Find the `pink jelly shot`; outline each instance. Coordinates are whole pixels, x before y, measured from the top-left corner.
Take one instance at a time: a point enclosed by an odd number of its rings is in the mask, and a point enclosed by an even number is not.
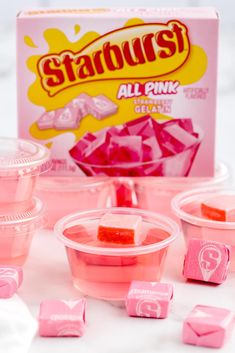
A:
[[[187,245],[190,239],[195,238],[203,240],[214,241],[228,245],[231,249],[231,255],[230,270],[235,271],[235,221],[224,221],[209,219],[203,214],[201,208],[203,203],[213,197],[224,197],[229,195],[235,197],[235,191],[231,190],[211,188],[213,189],[198,189],[179,194],[172,201],[172,209],[181,222],[182,228]]]
[[[0,213],[13,212],[22,212],[27,208],[32,198],[38,176],[47,171],[50,167],[50,163],[49,159],[50,155],[47,148],[31,141],[11,138],[1,138],[0,141]]]
[[[26,211],[22,213],[6,214],[0,214],[0,264],[19,265],[23,265],[25,262],[29,253],[31,242],[35,231],[42,227],[44,223],[44,211],[42,203],[39,199],[35,198],[31,200],[30,205]]]
[[[177,236],[179,232],[178,226],[170,219],[164,216],[149,212],[144,210],[125,208],[111,208],[109,209],[100,209],[77,213],[63,218],[55,226],[55,231],[59,239],[65,246],[74,286],[82,292],[90,296],[108,300],[124,300],[127,294],[131,281],[135,280],[155,282],[161,280],[168,248]],[[142,234],[144,241],[138,245],[132,245],[112,244],[99,241],[97,237],[100,221],[107,212],[120,216],[120,218],[124,215],[133,215],[142,217]]]
[[[193,177],[174,178],[164,177],[152,178],[154,177],[136,178],[132,179],[134,184],[129,194],[131,194],[133,200],[136,200],[138,207],[152,211],[162,213],[176,220],[179,220],[172,211],[171,204],[172,199],[179,193],[190,190],[190,189],[214,187],[224,187],[230,178],[229,168],[224,164],[220,163],[216,166],[215,176],[211,178],[199,178]],[[129,182],[129,190],[131,186]]]
[[[52,229],[57,221],[64,216],[75,212],[82,211],[92,208],[105,208],[111,198],[112,190],[113,190],[111,180],[106,177],[92,178],[80,177],[49,177],[43,176],[38,179],[38,182],[36,188],[36,195],[42,200],[45,205],[46,217],[46,228]]]

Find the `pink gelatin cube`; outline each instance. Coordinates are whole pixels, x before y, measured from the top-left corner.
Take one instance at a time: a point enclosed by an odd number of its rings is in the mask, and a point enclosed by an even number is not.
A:
[[[170,125],[177,125],[186,131],[191,134],[195,133],[194,132],[192,120],[193,119],[187,118],[183,119],[173,119],[169,120],[162,124],[161,125],[162,129],[163,128]]]
[[[183,272],[183,276],[188,279],[190,279],[220,284],[225,281],[227,276],[230,259],[230,247],[222,243],[211,241],[202,240],[194,238],[189,240],[187,253],[185,257]]]
[[[9,298],[13,296],[21,285],[23,280],[23,272],[21,267],[16,266],[4,265],[0,265],[0,298]]]
[[[39,119],[38,118],[37,124],[40,130],[42,130],[49,129],[54,127],[54,122],[56,115],[56,111],[54,110],[52,111],[48,111],[44,113],[43,114]]]
[[[194,308],[185,320],[183,326],[183,343],[199,346],[218,348],[222,347],[227,339],[230,337],[233,329],[235,320],[233,312],[229,310],[222,308],[214,307],[210,306],[196,305]]]
[[[141,317],[150,318],[165,318],[168,316],[170,304],[173,298],[173,286],[170,284],[160,283],[154,282],[136,281],[132,281],[126,298],[126,306],[127,312],[129,316]]]
[[[121,244],[139,244],[143,241],[142,228],[142,217],[134,215],[114,214],[108,213],[101,218],[99,225],[98,232],[98,240],[105,242]]]
[[[39,332],[40,336],[45,337],[79,337],[84,334],[85,326],[85,318],[86,300],[83,298],[76,300],[46,300],[42,302],[40,306],[39,321]]]
[[[97,96],[92,98],[90,102],[89,100],[89,111],[96,119],[101,120],[116,113],[119,107],[104,95],[99,95]]]
[[[216,196],[211,197],[203,202],[201,205],[201,209],[202,215],[208,218],[213,220],[220,221],[235,222],[235,195],[225,195],[221,194]]]
[[[170,125],[163,128],[161,132],[161,144],[171,152],[175,154],[179,153],[192,146],[197,142],[197,139],[182,128],[175,124],[174,125]]]
[[[142,159],[142,138],[139,136],[114,136],[110,138],[109,151],[109,158],[111,163],[113,164],[133,162],[140,162]]]
[[[163,157],[163,153],[160,146],[158,141],[156,137],[153,136],[149,138],[144,140],[143,143],[143,160],[146,161],[153,161],[157,159],[159,159]]]
[[[106,131],[103,131],[96,135],[96,139],[88,144],[88,146],[84,152],[84,160],[87,161],[92,164],[96,165],[96,164],[100,165],[106,164],[108,159],[107,152],[107,151]]]
[[[81,119],[88,115],[89,113],[88,106],[88,102],[89,102],[91,98],[88,94],[82,93],[79,95],[66,105],[69,107],[71,107],[77,109],[79,113],[80,119]]]
[[[54,127],[59,130],[63,130],[72,129],[78,128],[81,117],[79,114],[79,113],[78,109],[71,106],[69,108],[68,106],[63,109],[60,109],[60,111],[56,113],[56,117],[54,123]]]

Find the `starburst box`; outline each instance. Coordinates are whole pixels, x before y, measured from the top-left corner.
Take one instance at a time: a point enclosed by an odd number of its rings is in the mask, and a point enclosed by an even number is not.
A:
[[[18,99],[19,133],[20,137],[33,139],[49,147],[52,153],[53,167],[51,173],[55,175],[162,176],[214,176],[214,166],[217,65],[218,18],[217,12],[210,8],[161,9],[121,8],[119,9],[48,9],[25,11],[20,13],[17,18],[18,82]]]

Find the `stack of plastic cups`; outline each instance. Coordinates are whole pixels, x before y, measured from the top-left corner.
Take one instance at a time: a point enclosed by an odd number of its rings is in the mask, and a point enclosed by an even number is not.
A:
[[[34,197],[34,192],[37,180],[39,175],[45,172],[50,168],[49,151],[44,147],[31,141],[9,138],[0,138],[0,264],[6,264],[23,265],[27,258],[29,251],[33,235],[36,230],[43,226],[44,220],[43,204],[38,198]]]

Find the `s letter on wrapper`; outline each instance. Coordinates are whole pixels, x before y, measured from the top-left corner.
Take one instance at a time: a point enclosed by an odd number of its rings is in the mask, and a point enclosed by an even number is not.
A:
[[[234,325],[235,320],[234,315],[232,311],[226,309],[208,306],[197,305],[194,308],[185,320],[183,327],[183,342],[187,344],[208,347],[219,348],[223,346],[225,342],[231,335]]]
[[[142,217],[134,215],[114,214],[108,213],[101,218],[98,230],[98,240],[111,243],[128,244],[140,244],[142,241]]]
[[[188,248],[184,263],[183,274],[185,278],[190,279],[221,284],[225,280],[227,276],[230,259],[230,247],[222,243],[197,239],[194,238],[189,241]]]
[[[210,219],[218,221],[222,221],[235,222],[235,195],[218,195],[220,196],[216,196],[209,198],[210,199],[204,201],[201,205],[201,209],[202,215]]]
[[[129,316],[141,317],[150,318],[165,318],[168,316],[170,303],[173,298],[173,286],[170,284],[159,283],[155,282],[133,281],[130,286],[129,291],[126,298],[126,306],[127,312]]]
[[[78,337],[84,335],[85,325],[85,316],[86,300],[83,298],[80,299],[67,301],[63,300],[46,300],[42,302],[40,306],[39,321],[39,332],[40,336],[47,337]]]
[[[0,265],[0,298],[9,298],[13,296],[21,285],[23,281],[23,273],[22,268],[21,268],[17,266],[4,265]]]

